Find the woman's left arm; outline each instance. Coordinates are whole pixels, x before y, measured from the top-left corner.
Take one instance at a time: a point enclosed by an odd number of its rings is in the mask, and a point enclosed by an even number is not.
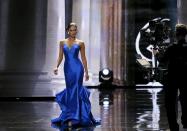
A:
[[[81,58],[85,71],[85,79],[86,81],[89,80],[88,69],[87,65],[87,61],[85,53],[85,46],[84,42],[80,42],[80,48]]]

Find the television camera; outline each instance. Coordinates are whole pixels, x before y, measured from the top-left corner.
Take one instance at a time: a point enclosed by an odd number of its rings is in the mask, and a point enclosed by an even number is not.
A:
[[[168,46],[173,42],[172,35],[171,23],[170,19],[166,18],[163,18],[163,19],[159,17],[149,21],[148,24],[148,26],[144,27],[140,30],[141,38],[141,42],[146,43],[147,43],[152,46],[151,52],[152,51],[151,69],[151,78],[149,79],[155,80],[159,80],[163,78],[160,78],[161,74],[163,74],[163,72],[159,70],[161,69],[158,66],[158,62],[159,63],[156,56],[154,55],[153,50],[157,50],[160,52],[164,53]],[[165,71],[167,69],[162,69],[160,70],[164,70]]]

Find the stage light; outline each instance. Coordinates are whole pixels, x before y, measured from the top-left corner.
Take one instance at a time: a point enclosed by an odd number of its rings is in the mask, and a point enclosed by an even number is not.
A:
[[[105,68],[100,71],[99,72],[99,82],[101,82],[103,84],[112,84],[113,80],[113,71],[108,68]]]
[[[108,106],[113,104],[113,90],[110,90],[106,89],[104,90],[100,90],[99,99],[99,105],[101,105],[105,108],[110,107]]]

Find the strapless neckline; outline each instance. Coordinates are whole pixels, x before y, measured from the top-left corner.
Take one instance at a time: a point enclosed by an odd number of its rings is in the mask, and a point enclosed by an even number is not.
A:
[[[65,44],[68,48],[70,51],[74,45],[78,45],[79,47],[79,44],[78,44],[74,42],[74,43],[71,44],[71,46],[66,43]]]

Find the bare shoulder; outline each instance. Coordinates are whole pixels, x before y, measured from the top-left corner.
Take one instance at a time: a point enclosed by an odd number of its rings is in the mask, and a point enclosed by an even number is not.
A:
[[[59,42],[60,46],[63,46],[66,41],[66,39],[64,39]]]
[[[79,39],[76,40],[77,42],[80,46],[80,47],[84,46],[84,41],[83,41]]]

